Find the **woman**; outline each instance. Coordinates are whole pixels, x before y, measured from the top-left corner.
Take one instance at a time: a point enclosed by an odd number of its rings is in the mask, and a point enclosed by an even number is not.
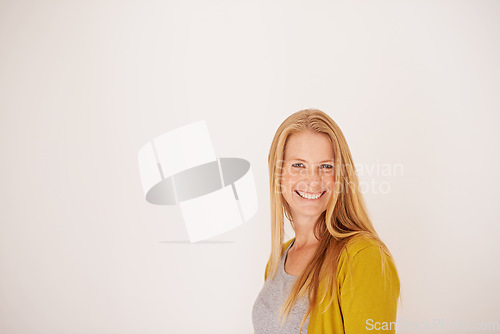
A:
[[[265,272],[265,283],[253,306],[252,318],[255,334],[272,333],[356,334],[363,333],[395,333],[395,325],[400,283],[393,259],[388,249],[378,236],[368,216],[358,184],[358,180],[349,148],[340,128],[329,116],[320,110],[307,109],[292,114],[280,125],[273,139],[268,158],[270,177],[272,248]],[[296,236],[283,244],[284,226],[284,215],[289,220]]]

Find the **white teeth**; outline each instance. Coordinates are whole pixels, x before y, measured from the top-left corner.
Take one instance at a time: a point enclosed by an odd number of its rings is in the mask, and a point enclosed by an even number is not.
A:
[[[316,195],[312,195],[300,192],[301,191],[297,191],[298,194],[302,197],[308,199],[316,199],[320,197],[323,193],[323,192]]]

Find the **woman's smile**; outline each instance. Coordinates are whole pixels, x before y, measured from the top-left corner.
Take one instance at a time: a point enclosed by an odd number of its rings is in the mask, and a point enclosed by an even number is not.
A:
[[[295,190],[295,193],[302,199],[310,200],[314,200],[318,199],[323,196],[326,192],[326,191],[314,193],[310,193],[297,190]]]

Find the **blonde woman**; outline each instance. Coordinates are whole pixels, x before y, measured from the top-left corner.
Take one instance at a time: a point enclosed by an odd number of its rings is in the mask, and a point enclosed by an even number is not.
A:
[[[358,180],[349,148],[340,128],[329,116],[320,110],[307,109],[292,114],[280,125],[273,139],[268,158],[270,182],[272,249],[265,271],[265,283],[253,306],[252,317],[255,334],[292,334],[296,333],[325,334],[395,333],[395,326],[400,284],[394,261],[388,249],[378,236],[368,216],[358,184]],[[289,220],[296,236],[284,242],[284,215]]]

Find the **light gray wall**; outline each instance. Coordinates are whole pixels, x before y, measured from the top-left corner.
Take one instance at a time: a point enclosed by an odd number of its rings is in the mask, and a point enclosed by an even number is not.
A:
[[[499,1],[127,1],[1,1],[0,14],[0,333],[252,333],[251,307],[262,286],[270,242],[267,154],[274,132],[287,115],[306,107],[316,107],[330,114],[344,131],[366,188],[365,198],[377,230],[394,254],[401,278],[403,305],[397,318],[411,325],[440,319],[454,324],[477,321],[500,321],[499,269],[495,258],[500,252],[498,203],[500,70]],[[169,240],[188,240],[178,207],[153,206],[144,200],[138,172],[137,151],[147,142],[170,129],[205,119],[218,157],[241,157],[251,162],[259,197],[259,213],[243,226],[210,240],[227,242],[194,244],[165,243]]]

